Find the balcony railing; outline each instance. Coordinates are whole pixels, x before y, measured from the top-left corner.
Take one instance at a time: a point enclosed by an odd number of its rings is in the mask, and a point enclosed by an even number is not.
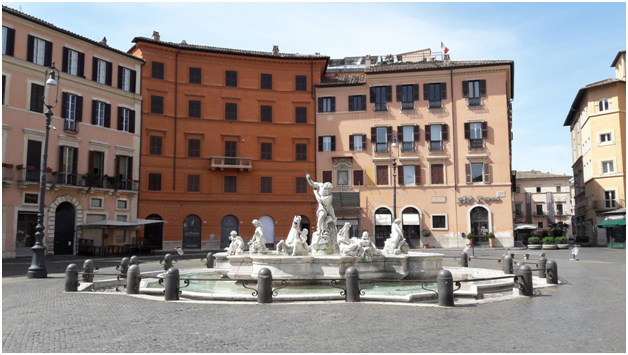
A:
[[[210,167],[212,170],[217,168],[222,170],[223,169],[243,169],[252,170],[252,158],[244,157],[235,157],[217,156],[213,156],[209,159],[211,159]]]
[[[57,173],[57,176],[56,183],[63,185],[79,186],[78,185],[78,174],[68,173]]]
[[[625,207],[625,200],[621,199],[605,199],[603,200],[592,200],[591,203],[591,207],[597,210],[607,210],[618,209],[624,207]]]
[[[375,111],[386,111],[388,110],[387,103],[385,102],[383,103],[375,103],[374,110]]]
[[[64,122],[64,131],[71,132],[78,132],[78,125],[76,121],[71,121],[67,119]]]
[[[481,106],[483,102],[482,103],[482,99],[478,97],[479,98],[468,98],[467,105],[470,107],[477,106]]]
[[[387,142],[381,143],[377,142],[379,143],[375,143],[375,147],[376,153],[388,153],[389,151],[389,146]]]
[[[547,216],[546,212],[542,211],[544,212],[535,211],[533,214],[534,217],[545,217]]]
[[[413,110],[414,108],[414,101],[409,101],[411,102],[402,102],[402,104],[401,106],[402,110]]]
[[[429,100],[428,105],[428,109],[438,109],[442,108],[442,100]]]
[[[416,142],[402,142],[401,146],[402,150],[402,152],[412,152],[416,150],[415,143]]]
[[[429,144],[429,150],[432,151],[440,151],[444,150],[444,146],[443,141],[430,141]]]
[[[484,139],[469,139],[469,143],[468,143],[470,151],[471,150],[481,150],[485,148],[484,141]]]

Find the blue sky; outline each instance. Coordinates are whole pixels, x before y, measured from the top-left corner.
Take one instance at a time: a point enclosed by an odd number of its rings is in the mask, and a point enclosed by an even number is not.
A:
[[[614,70],[609,66],[617,52],[626,48],[626,3],[620,3],[364,3],[255,3],[249,4],[201,3],[3,3],[61,27],[95,40],[107,37],[109,45],[122,50],[130,49],[134,36],[150,36],[153,30],[159,31],[163,40],[244,49],[270,51],[275,43],[285,52],[310,53],[318,52],[333,57],[372,54],[395,54],[429,47],[439,52],[441,40],[450,48],[452,60],[510,59],[515,61],[515,77],[513,168],[519,170],[538,170],[571,174],[571,162],[569,128],[561,126],[578,89],[586,84],[614,76]]]

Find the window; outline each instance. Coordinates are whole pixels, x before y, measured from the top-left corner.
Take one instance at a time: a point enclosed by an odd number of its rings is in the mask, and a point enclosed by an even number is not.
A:
[[[38,204],[38,199],[39,195],[35,193],[25,193],[24,196],[24,204]]]
[[[128,209],[128,200],[118,199],[116,203],[116,208],[119,209],[124,210]]]
[[[522,205],[520,204],[515,204],[515,213],[517,216],[521,216],[522,214]]]
[[[2,77],[2,105],[5,105],[6,83],[6,77],[4,74]]]
[[[297,75],[296,78],[295,83],[296,81],[296,86],[295,90],[298,91],[307,91],[307,76],[305,76]]]
[[[376,135],[375,139],[376,151],[378,153],[383,153],[388,152],[388,141],[389,131],[391,131],[391,128],[387,127],[376,127],[376,132],[375,130]]]
[[[307,107],[296,107],[295,112],[295,122],[299,124],[306,124],[307,122]]]
[[[200,192],[200,175],[188,175],[187,180],[187,192]]]
[[[414,101],[418,99],[418,85],[404,85],[402,86],[397,86],[397,100],[402,102],[401,106],[402,110],[409,110],[414,109]],[[401,92],[398,90],[401,89]]]
[[[45,87],[44,86],[32,83],[31,88],[30,111],[42,113],[44,112],[44,107],[43,100]]]
[[[161,174],[155,173],[149,173],[149,183],[148,190],[151,191],[161,191]]]
[[[131,130],[131,110],[124,108],[119,107],[120,114],[119,117],[119,125],[118,129],[125,132],[130,132]]]
[[[418,137],[418,126],[401,126],[399,128],[401,137],[401,147],[403,152],[408,152],[415,151],[415,142]]]
[[[295,145],[296,149],[296,161],[307,161],[307,144],[305,143],[299,143]]]
[[[120,74],[119,74],[121,82],[120,84],[120,88],[124,91],[130,92],[131,90],[131,84],[132,78],[131,71],[130,69],[119,66]]]
[[[363,150],[363,146],[365,142],[364,137],[364,135],[352,135],[351,137],[353,141],[353,144],[350,150],[358,151],[362,151]]]
[[[322,174],[322,182],[325,183],[327,182],[332,183],[332,171],[323,171]]]
[[[444,164],[431,164],[431,184],[443,184],[445,183],[444,178]]]
[[[538,186],[536,188],[536,193],[541,193],[541,188],[542,187]]]
[[[544,215],[543,206],[544,205],[536,205],[536,215],[538,216],[542,216]]]
[[[565,205],[561,204],[558,204],[556,205],[557,213],[558,215],[562,215],[564,214],[564,210],[563,206]]]
[[[150,136],[150,145],[149,154],[152,155],[161,156],[162,154],[162,149],[163,137],[159,136]]]
[[[190,100],[189,103],[189,110],[188,117],[193,118],[201,118],[201,101],[194,100]]]
[[[151,96],[151,113],[156,114],[163,114],[164,99],[160,96]]]
[[[330,136],[324,136],[323,139],[323,146],[322,151],[332,151],[332,137]]]
[[[415,178],[416,166],[412,165],[410,166],[402,166],[403,177],[399,182],[400,185],[404,184],[407,185],[415,184]]]
[[[604,133],[600,133],[599,136],[599,144],[602,145],[606,145],[614,143],[613,141],[612,132],[606,132]]]
[[[353,170],[353,185],[356,186],[364,186],[364,170]]]
[[[94,113],[95,115],[93,124],[95,125],[104,127],[105,125],[106,109],[106,103],[98,101],[92,101],[95,106]]]
[[[442,108],[442,100],[446,98],[446,83],[433,83],[429,84],[424,84],[424,100],[428,101],[428,109],[435,109]]]
[[[428,140],[430,141],[429,149],[432,150],[440,151],[444,149],[443,138],[443,129],[444,125],[429,125],[425,127],[427,132],[429,128],[430,135]]]
[[[432,215],[432,229],[435,230],[448,230],[447,215]]]
[[[297,177],[295,183],[296,181],[296,189],[295,193],[298,194],[306,194],[307,192],[307,182],[306,178],[302,177]]]
[[[237,71],[226,71],[225,76],[225,86],[230,87],[237,87],[237,73],[238,75]]]
[[[260,180],[260,193],[272,193],[272,177],[261,177]]]
[[[225,176],[224,183],[224,192],[227,193],[236,193],[237,191],[237,177],[235,176]]]
[[[157,79],[164,79],[164,63],[157,62],[153,61],[152,64],[152,70],[151,77]]]
[[[483,182],[483,168],[484,164],[482,163],[472,163],[470,164],[471,170],[471,182],[475,183],[476,182]]]
[[[465,139],[469,139],[469,149],[484,149],[484,139],[487,138],[488,132],[488,127],[486,122],[475,122],[471,123],[464,123],[465,135]]]
[[[602,174],[610,174],[615,172],[614,169],[614,162],[611,160],[607,161],[603,161],[601,162],[602,166]]]
[[[337,182],[336,185],[339,186],[345,186],[349,185],[349,171],[347,170],[338,170],[336,174],[337,178]]]
[[[99,198],[90,198],[90,207],[93,208],[102,208],[103,206],[103,199]]]
[[[64,131],[68,131],[77,132],[77,97],[78,96],[66,93],[63,93],[63,117],[65,119],[64,126]]]
[[[318,111],[321,112],[335,112],[335,97],[323,97],[318,99]]]
[[[605,207],[606,208],[616,208],[617,206],[617,202],[615,199],[615,192],[614,190],[612,191],[604,191]]]
[[[233,103],[226,103],[225,106],[225,119],[234,121],[237,120],[237,104]]]
[[[15,30],[7,27],[2,26],[2,36],[3,34],[2,43],[2,54],[4,55],[8,55],[13,56],[14,54],[14,46],[15,34]]]
[[[521,193],[520,188],[520,186],[516,186],[515,191],[517,193]]]
[[[272,123],[272,106],[261,106],[261,122]]]
[[[537,228],[539,229],[543,229],[544,227],[544,226],[543,222],[537,222]]]
[[[556,186],[556,192],[561,192],[561,186]]]
[[[46,48],[46,41],[38,38],[33,38],[33,55],[32,62],[35,64],[42,65],[42,66],[47,64],[45,64]]]
[[[109,84],[107,80],[108,68],[107,68],[109,63],[103,60],[95,58],[96,66],[96,82],[103,84]]]
[[[463,81],[462,86],[463,84],[463,97],[468,98],[467,105],[470,106],[480,106],[482,103],[481,97],[486,96],[486,80],[475,80],[473,81]]]
[[[237,157],[237,141],[224,141],[225,145],[224,154],[225,157]],[[237,159],[229,158],[225,160],[225,164],[230,165],[236,165]]]
[[[392,86],[381,86],[379,87],[371,87],[371,102],[375,102],[375,111],[387,111],[387,102],[391,101],[392,91]]]
[[[88,165],[88,172],[96,175],[100,178],[104,171],[104,152],[90,151],[88,159],[89,164]],[[96,183],[98,187],[102,187],[102,181],[97,181]]]
[[[80,56],[79,52],[69,49],[64,47],[64,50],[67,51],[67,67],[63,68],[65,72],[75,76],[79,75],[79,56]]]
[[[202,80],[202,76],[201,75],[202,73],[201,68],[191,67],[189,69],[189,83],[194,84],[201,84]]]
[[[263,160],[268,161],[272,161],[272,143],[264,142],[262,142],[260,147],[261,153],[260,159]]]
[[[188,157],[193,158],[200,158],[201,156],[201,140],[199,139],[188,139]]]
[[[366,109],[366,95],[352,95],[354,96],[349,96],[349,111],[365,111]]]
[[[261,89],[273,90],[272,89],[272,74],[261,74]]]
[[[388,166],[386,165],[377,165],[376,168],[377,181],[377,185],[389,185],[388,172]]]
[[[609,109],[609,103],[608,99],[600,99],[598,103],[598,111],[601,112],[608,111]]]

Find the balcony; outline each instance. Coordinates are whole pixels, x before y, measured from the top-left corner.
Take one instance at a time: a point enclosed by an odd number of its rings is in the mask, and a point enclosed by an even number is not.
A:
[[[409,101],[411,102],[402,102],[401,109],[404,110],[414,110],[414,101]]]
[[[441,109],[442,107],[442,100],[429,100],[428,105],[428,109]]]
[[[415,142],[402,142],[401,145],[402,152],[412,152],[416,151],[416,149]]]
[[[475,98],[468,98],[467,105],[469,107],[473,107],[482,106],[483,103],[481,98],[479,97]]]
[[[64,124],[64,131],[73,133],[77,133],[78,131],[78,125],[76,121],[72,121],[67,119],[65,119]]]
[[[94,188],[100,188],[118,190],[135,191],[139,191],[139,181],[135,180],[127,179],[117,179],[109,176],[101,177],[100,175],[84,174],[77,177],[77,186],[83,187]]]
[[[78,186],[78,174],[70,173],[57,173],[56,179],[53,181],[57,183],[57,184],[74,186]]]
[[[605,200],[607,199],[603,200],[592,200],[590,206],[591,207],[595,210],[611,210],[618,209],[624,207],[625,207],[625,200],[621,199],[611,199]]]
[[[375,152],[378,153],[388,153],[389,151],[389,144],[386,142],[376,142],[375,145]]]
[[[484,139],[469,139],[468,146],[469,146],[469,150],[481,150],[485,149]]]
[[[239,169],[240,171],[245,170],[252,171],[252,158],[244,157],[235,157],[217,156],[213,156],[209,159],[211,159],[210,168],[213,170],[218,169],[222,170],[227,169]]]
[[[374,111],[386,111],[388,110],[387,103],[385,102],[381,103],[376,103],[375,102]]]
[[[444,150],[444,146],[443,141],[430,141],[429,144],[429,150],[432,151],[442,151]]]
[[[547,213],[543,211],[535,211],[533,214],[534,217],[546,217],[547,215]]]

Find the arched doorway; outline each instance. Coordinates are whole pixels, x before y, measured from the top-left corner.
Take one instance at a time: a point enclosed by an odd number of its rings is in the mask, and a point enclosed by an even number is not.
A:
[[[73,255],[75,230],[75,208],[70,202],[64,202],[59,204],[56,210],[55,215],[54,249],[54,255]]]
[[[145,225],[144,230],[144,241],[145,245],[154,247],[159,250],[163,249],[163,223],[154,223]],[[163,220],[161,216],[157,214],[151,214],[145,219],[152,220]]]
[[[202,223],[200,217],[194,215],[190,215],[185,218],[183,226],[183,234],[182,247],[188,249],[201,249],[201,239]]]
[[[476,206],[471,209],[469,213],[470,228],[470,232],[474,235],[474,242],[488,242],[487,236],[491,229],[491,225],[490,221],[489,210],[482,206]]]
[[[273,218],[267,215],[265,215],[259,218],[259,220],[263,227],[264,237],[266,241],[266,245],[270,246],[274,245],[274,237],[275,235],[274,230],[275,224]]]
[[[311,243],[311,234],[310,223],[309,219],[305,216],[301,215],[301,227],[302,231],[304,229],[308,230],[308,237],[307,242],[309,246]]]
[[[229,237],[231,231],[235,231],[239,234],[239,222],[236,217],[232,215],[228,215],[223,218],[221,224],[220,248],[223,249],[229,246],[230,242]]]
[[[412,244],[417,244],[418,247],[420,243],[420,229],[421,221],[419,212],[416,208],[412,207],[406,207],[402,212],[402,221],[404,236],[411,247],[415,246]]]
[[[392,218],[392,212],[387,208],[383,207],[377,209],[374,214],[375,224],[375,228],[374,232],[375,238],[375,243],[377,247],[383,247],[386,239],[389,238],[391,232]]]

